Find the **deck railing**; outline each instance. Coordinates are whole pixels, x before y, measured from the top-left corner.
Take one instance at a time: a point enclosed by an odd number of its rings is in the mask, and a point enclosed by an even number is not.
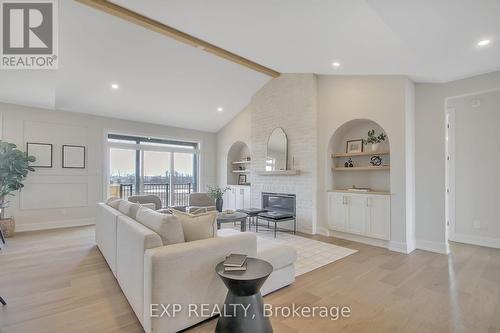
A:
[[[155,195],[159,197],[162,203],[163,208],[168,207],[170,200],[170,184],[166,183],[147,183],[143,185],[143,189],[140,194],[150,194]],[[173,206],[187,206],[189,203],[189,194],[193,192],[193,187],[191,183],[185,183],[181,184],[173,184]],[[120,188],[119,193],[121,198],[126,200],[130,196],[136,193],[134,184],[120,184]]]

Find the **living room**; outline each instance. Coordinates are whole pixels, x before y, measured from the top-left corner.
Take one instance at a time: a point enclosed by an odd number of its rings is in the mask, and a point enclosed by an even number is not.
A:
[[[2,59],[0,73],[0,301],[0,332],[299,332],[306,331],[500,332],[500,223],[494,209],[498,199],[496,127],[499,122],[500,88],[499,3],[485,0],[419,4],[406,1],[341,1],[258,3],[146,2],[90,0],[64,1],[45,0],[27,5],[5,0],[2,5]],[[23,11],[31,23],[22,37]]]

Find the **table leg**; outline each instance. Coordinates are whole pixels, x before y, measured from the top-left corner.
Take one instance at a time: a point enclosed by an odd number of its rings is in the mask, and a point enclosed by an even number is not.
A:
[[[215,331],[217,333],[269,333],[273,332],[269,317],[264,316],[263,301],[260,291],[256,294],[248,296],[237,296],[229,290],[224,305],[224,315],[219,317]],[[247,309],[245,314],[244,306]]]
[[[0,227],[0,237],[3,244],[5,244],[5,238],[2,230]]]
[[[255,228],[255,232],[258,233],[258,226],[259,222],[259,218],[257,215],[256,219]]]
[[[246,217],[240,220],[240,228],[241,232],[245,232],[246,230],[246,222],[247,218]]]
[[[217,223],[217,229],[221,229],[221,224],[218,220]]]
[[[277,232],[277,223],[275,220],[274,224],[275,222],[274,233],[274,238],[276,238]]]

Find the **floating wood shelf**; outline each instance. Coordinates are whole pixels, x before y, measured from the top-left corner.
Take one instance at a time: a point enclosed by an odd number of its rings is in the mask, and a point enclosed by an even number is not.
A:
[[[299,174],[299,170],[276,170],[274,171],[262,171],[258,172],[258,175],[264,176],[277,175],[295,175]]]
[[[233,165],[244,164],[249,164],[252,162],[250,161],[244,160],[246,161],[233,161],[232,163]]]
[[[233,173],[250,173],[250,170],[232,170]]]
[[[390,151],[369,151],[371,152],[352,153],[338,153],[332,154],[332,158],[350,157],[363,156],[367,156],[386,155],[390,155]]]
[[[335,167],[331,169],[334,171],[377,171],[390,170],[390,166],[382,166],[378,167],[372,166],[369,166],[365,167]]]
[[[379,195],[391,195],[391,193],[387,191],[352,191],[345,189],[339,189],[335,190],[328,190],[327,192],[347,193],[352,194],[360,194]]]

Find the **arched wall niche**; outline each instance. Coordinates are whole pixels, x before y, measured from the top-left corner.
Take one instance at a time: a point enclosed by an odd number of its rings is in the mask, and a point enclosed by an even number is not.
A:
[[[232,172],[241,168],[245,168],[246,170],[250,170],[250,163],[234,164],[232,163],[237,161],[241,161],[251,156],[249,146],[245,142],[241,141],[237,141],[232,144],[228,151],[227,158],[227,185],[238,185],[238,177],[240,173]],[[244,173],[247,178],[247,182],[250,183],[250,173]]]
[[[328,156],[327,161],[328,161],[327,176],[328,189],[333,190],[345,190],[354,186],[358,188],[369,188],[374,191],[390,192],[390,170],[385,169],[378,170],[356,171],[335,171],[334,167],[344,167],[344,163],[348,161],[349,157],[341,157],[333,158],[333,155],[339,153],[346,153],[346,147],[347,141],[351,140],[366,139],[368,131],[374,129],[376,135],[382,133],[388,134],[377,122],[367,119],[355,119],[346,122],[337,128],[330,139],[327,152]],[[390,155],[380,155],[375,152],[365,156],[355,156],[351,157],[355,167],[365,167],[370,166],[370,161],[371,157],[376,155],[382,157],[382,164],[386,166],[390,166]],[[386,141],[379,145],[377,151],[390,151],[390,139],[387,135]],[[371,152],[371,145],[363,146],[363,152]]]

